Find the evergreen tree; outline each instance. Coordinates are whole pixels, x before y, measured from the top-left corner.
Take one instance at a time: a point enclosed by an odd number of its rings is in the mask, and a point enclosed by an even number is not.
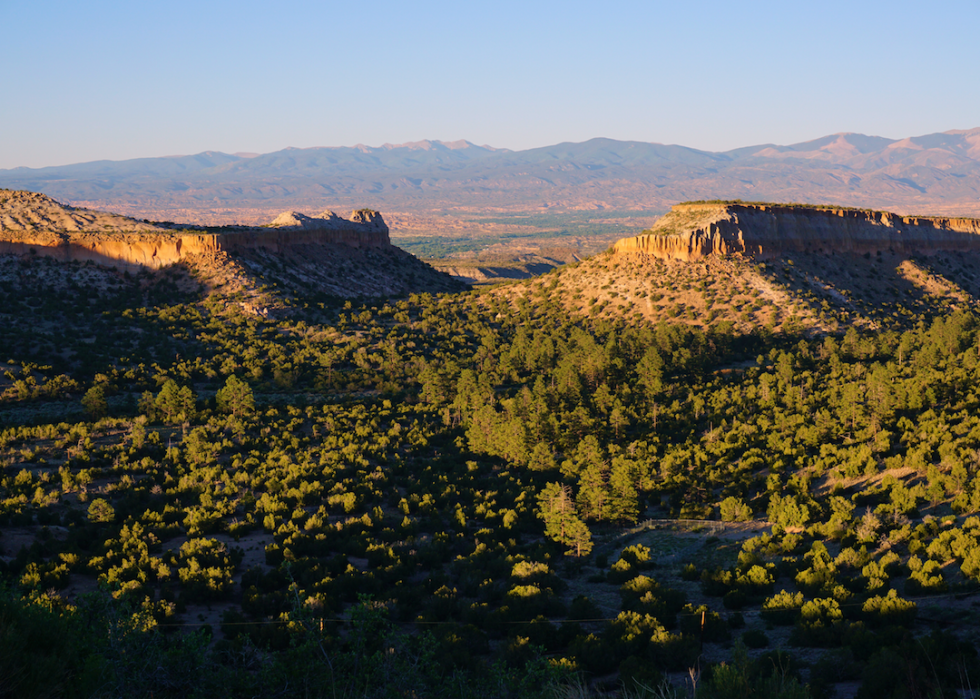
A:
[[[160,393],[155,397],[154,406],[166,423],[171,423],[175,422],[180,409],[179,387],[172,379],[168,379],[162,387]]]
[[[556,483],[549,483],[538,496],[539,511],[537,516],[545,521],[545,534],[551,539],[570,548],[565,554],[580,557],[588,554],[592,548],[591,534],[587,526],[577,515],[570,487]]]
[[[610,520],[635,524],[639,515],[639,508],[637,491],[635,486],[636,474],[639,470],[634,461],[621,457],[617,457],[613,459],[609,480],[609,497],[607,513]]]
[[[218,408],[237,417],[241,417],[253,411],[255,406],[251,386],[231,374],[226,381],[224,387],[217,392],[216,397]]]
[[[89,417],[95,420],[105,417],[108,411],[108,407],[104,389],[101,385],[95,385],[87,391],[82,399],[82,405]]]
[[[195,411],[196,397],[189,387],[179,387],[172,379],[168,379],[154,401],[154,406],[159,412],[165,422],[172,424],[193,418]]]
[[[604,468],[598,465],[590,465],[580,473],[578,494],[576,499],[579,509],[582,513],[584,518],[589,520],[600,521],[607,518],[609,507],[609,496],[605,478],[606,474]]]

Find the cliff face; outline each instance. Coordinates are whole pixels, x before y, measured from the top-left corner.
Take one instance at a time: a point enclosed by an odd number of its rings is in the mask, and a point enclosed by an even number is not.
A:
[[[194,235],[145,232],[135,232],[126,234],[104,235],[85,233],[70,233],[31,235],[19,235],[15,240],[7,239],[0,240],[0,254],[11,254],[20,255],[31,254],[53,258],[63,261],[91,261],[110,266],[123,268],[142,267],[160,268],[178,261],[189,254],[215,252],[221,248],[217,235]]]
[[[708,255],[748,255],[766,258],[793,252],[835,252],[858,253],[889,251],[899,253],[980,250],[980,219],[952,218],[905,217],[885,212],[796,206],[739,204],[681,204],[676,206],[651,229],[638,236],[620,240],[612,246],[615,253],[645,253],[662,259],[695,260]]]
[[[302,253],[306,248],[339,245],[364,249],[390,247],[389,230],[380,213],[368,210],[355,211],[348,220],[329,212],[316,218],[293,213],[280,215],[270,228],[250,228],[218,233],[174,232],[165,228],[110,214],[64,206],[43,195],[26,192],[3,192],[0,198],[0,254],[34,254],[66,261],[91,261],[118,267],[145,267],[158,268],[172,264],[191,254],[236,253],[252,251],[279,254],[289,251]]]

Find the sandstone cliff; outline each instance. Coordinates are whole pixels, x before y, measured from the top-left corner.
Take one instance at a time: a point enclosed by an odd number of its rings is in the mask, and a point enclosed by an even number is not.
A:
[[[329,211],[317,218],[294,213],[280,215],[269,228],[239,228],[217,233],[210,231],[178,231],[112,214],[65,206],[40,193],[4,191],[0,192],[0,254],[34,254],[66,261],[93,261],[118,267],[145,267],[158,268],[178,262],[190,254],[239,253],[255,250],[280,255],[287,251],[300,253],[311,246],[340,245],[356,248],[390,248],[389,230],[380,213],[368,210],[354,211],[350,219],[344,219]]]
[[[860,253],[884,251],[903,253],[980,250],[980,219],[956,218],[906,217],[884,212],[798,205],[724,203],[688,203],[677,205],[651,229],[638,236],[621,240],[613,245],[613,253],[644,253],[661,259],[694,260],[710,255],[748,255],[758,257],[775,257],[789,252]]]

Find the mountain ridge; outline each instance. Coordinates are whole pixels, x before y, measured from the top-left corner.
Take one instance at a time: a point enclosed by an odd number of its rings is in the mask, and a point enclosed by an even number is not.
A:
[[[166,211],[176,212],[185,220],[213,224],[241,221],[234,212],[255,209],[253,224],[282,209],[323,208],[324,203],[354,208],[364,204],[390,211],[507,211],[600,209],[661,212],[678,202],[694,199],[720,199],[833,201],[848,206],[888,209],[903,214],[980,214],[980,128],[893,139],[843,132],[791,145],[762,144],[716,153],[683,146],[599,138],[518,151],[476,145],[467,141],[423,141],[377,146],[294,148],[246,157],[208,151],[196,155],[95,162],[34,169],[0,170],[0,187],[36,190],[79,205],[115,211],[139,218],[163,218]]]

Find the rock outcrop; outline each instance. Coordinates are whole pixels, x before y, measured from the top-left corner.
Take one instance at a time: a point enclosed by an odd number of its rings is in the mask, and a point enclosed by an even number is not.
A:
[[[253,250],[276,254],[299,252],[310,246],[341,245],[356,248],[390,248],[389,230],[380,213],[364,209],[353,212],[350,219],[344,219],[329,211],[315,218],[292,212],[282,214],[267,228],[239,228],[216,233],[212,231],[176,230],[112,214],[65,206],[41,194],[2,190],[0,194],[0,254],[34,254],[66,261],[93,261],[117,267],[145,267],[158,268],[175,263],[190,254],[239,253]]]
[[[230,246],[277,246],[279,250],[291,245],[318,244],[341,244],[361,248],[385,247],[390,245],[389,229],[379,212],[367,209],[353,211],[349,219],[342,218],[331,210],[312,217],[296,212],[285,212],[276,217],[270,225],[278,236],[271,235],[273,231],[264,230],[250,237],[244,237],[238,233],[224,243]]]
[[[388,228],[379,212],[369,209],[362,209],[352,212],[350,219],[344,219],[334,212],[328,210],[316,216],[309,216],[293,211],[280,213],[271,223],[270,227],[291,229],[314,230],[349,230],[352,223],[357,225],[362,232],[379,232],[388,233]]]
[[[620,240],[613,247],[613,253],[644,253],[661,259],[694,260],[710,255],[743,255],[765,258],[796,252],[875,253],[882,250],[903,253],[980,250],[980,219],[901,216],[886,212],[800,205],[721,203],[680,203],[648,230],[637,236]]]

